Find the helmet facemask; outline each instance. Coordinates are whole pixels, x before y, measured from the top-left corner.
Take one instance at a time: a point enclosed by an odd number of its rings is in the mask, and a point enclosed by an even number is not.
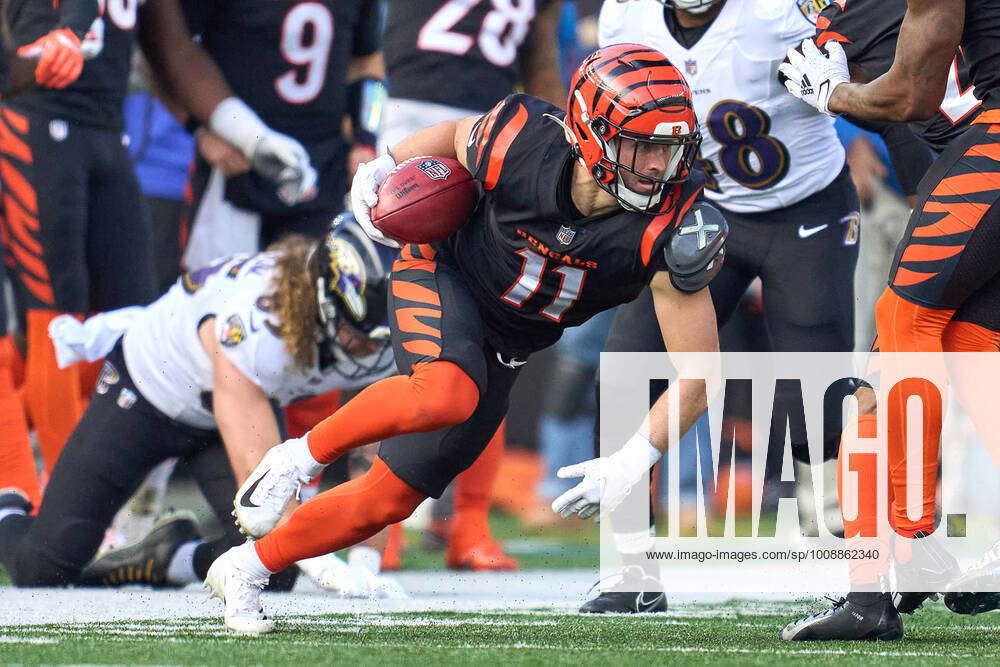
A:
[[[318,311],[317,341],[321,368],[336,366],[340,374],[349,379],[385,369],[393,363],[387,319],[387,296],[389,261],[364,234],[355,221],[342,214],[335,220],[332,231],[318,246],[316,288]]]
[[[672,9],[679,10],[694,14],[700,14],[705,12],[714,5],[719,3],[722,0],[657,0],[662,4],[667,7]]]
[[[692,133],[686,123],[659,123],[653,133],[636,132],[616,125],[599,116],[591,122],[591,129],[603,148],[604,157],[594,168],[594,176],[599,186],[614,197],[627,209],[640,212],[657,211],[670,190],[669,186],[686,180],[700,144],[700,136],[696,127]]]

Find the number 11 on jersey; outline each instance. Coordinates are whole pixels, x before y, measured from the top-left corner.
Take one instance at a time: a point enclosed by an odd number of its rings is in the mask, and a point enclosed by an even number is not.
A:
[[[541,255],[526,248],[517,252],[523,259],[522,269],[517,281],[505,292],[501,299],[518,308],[531,299],[541,286],[548,260]],[[560,265],[550,271],[560,275],[560,285],[552,301],[541,310],[540,314],[556,322],[560,322],[566,312],[579,298],[586,276],[586,270],[574,267]]]

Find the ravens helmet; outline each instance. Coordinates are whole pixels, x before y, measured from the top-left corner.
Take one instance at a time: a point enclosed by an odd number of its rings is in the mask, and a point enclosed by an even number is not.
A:
[[[669,8],[688,12],[696,14],[702,13],[706,11],[713,5],[718,4],[721,0],[658,0],[660,3]]]
[[[396,254],[396,250],[372,243],[350,212],[344,212],[334,219],[326,236],[317,246],[307,263],[311,275],[315,281],[318,305],[318,318],[321,367],[333,364],[356,367],[344,375],[354,377],[383,368],[392,363],[389,345],[390,334],[387,311],[389,274]],[[344,341],[365,337],[371,344],[364,347],[364,354],[347,353]]]

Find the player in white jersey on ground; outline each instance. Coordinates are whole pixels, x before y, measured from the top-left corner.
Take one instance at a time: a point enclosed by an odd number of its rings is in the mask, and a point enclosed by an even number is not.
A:
[[[294,400],[336,389],[358,388],[396,372],[386,324],[386,279],[393,253],[372,243],[352,219],[339,219],[322,242],[292,236],[270,252],[229,257],[183,275],[167,293],[134,317],[108,354],[92,400],[57,464],[36,517],[27,516],[16,492],[0,493],[0,559],[18,586],[150,584],[174,587],[201,580],[216,555],[243,541],[229,517],[236,488],[272,446],[281,441],[280,409]],[[171,456],[184,459],[226,531],[219,540],[203,541],[193,520],[179,517],[164,523],[137,545],[107,554],[87,568],[112,517],[153,467]],[[302,564],[317,582],[344,595],[396,596],[402,592],[392,582],[326,556]],[[283,586],[295,580],[290,572]]]
[[[854,308],[853,276],[859,250],[859,203],[845,163],[845,154],[830,119],[804,103],[790,103],[775,76],[788,48],[815,32],[815,15],[802,10],[797,0],[605,0],[599,19],[599,44],[643,43],[662,52],[682,71],[691,89],[702,138],[698,164],[706,176],[705,196],[719,208],[731,226],[724,267],[709,285],[720,327],[726,323],[753,279],[760,278],[771,348],[775,351],[849,351],[853,350]],[[619,308],[604,351],[663,351],[663,346],[648,290],[635,301]],[[666,610],[665,597],[609,591],[583,605],[582,612],[646,612]],[[641,562],[649,544],[645,537],[618,542],[626,566]],[[646,526],[616,526],[616,535],[646,536]],[[827,457],[836,455],[836,441],[825,446]],[[793,442],[793,452],[808,455],[806,449]],[[836,503],[835,489],[830,489],[829,502]]]

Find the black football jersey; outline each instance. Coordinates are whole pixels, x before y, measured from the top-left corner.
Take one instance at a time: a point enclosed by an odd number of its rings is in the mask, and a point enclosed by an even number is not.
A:
[[[94,29],[103,33],[103,48],[99,55],[85,62],[80,78],[63,90],[55,90],[38,87],[20,94],[8,103],[13,107],[83,124],[119,130],[124,130],[122,105],[127,91],[132,51],[140,4],[139,0],[119,0],[100,3],[100,15],[96,0],[60,4],[49,0],[11,0],[6,6],[6,16],[10,26],[15,48],[29,44],[57,27],[70,27],[81,38],[93,24]]]
[[[489,0],[388,0],[388,12],[384,36],[384,51],[390,96],[423,101],[484,112],[512,92],[519,78],[517,69],[519,50],[529,33],[535,14],[552,0],[522,0],[518,2]]]
[[[285,214],[323,209],[340,210],[343,204],[347,144],[341,134],[341,121],[346,112],[345,79],[350,58],[369,55],[379,50],[381,15],[378,0],[321,0],[300,3],[294,0],[181,0],[192,33],[200,36],[202,45],[219,66],[234,92],[251,106],[269,126],[300,141],[308,151],[313,165],[319,173],[319,196],[290,210],[277,198],[274,186],[252,171],[227,181],[226,197],[236,205],[265,213]]]
[[[202,45],[219,66],[233,90],[251,106],[270,127],[301,140],[321,139],[340,132],[340,120],[346,112],[344,88],[347,66],[351,57],[369,55],[378,50],[381,24],[378,0],[328,0],[305,2],[290,0],[181,0],[192,33],[200,35]]]
[[[507,97],[475,125],[467,150],[468,166],[484,189],[484,197],[470,221],[450,239],[437,245],[440,259],[458,268],[467,280],[484,321],[487,340],[498,351],[519,358],[555,343],[564,328],[579,325],[594,315],[636,297],[658,271],[667,270],[664,249],[678,223],[703,190],[700,174],[673,187],[658,215],[644,214],[622,210],[581,218],[569,196],[574,161],[562,128],[544,114],[563,118],[564,112],[534,97],[520,94]]]
[[[956,54],[950,73],[945,98],[938,113],[926,121],[911,123],[913,130],[938,152],[965,130],[978,109],[982,108],[984,98],[991,98],[990,89],[996,85],[993,79],[1000,75],[995,70],[1000,65],[994,60],[1000,53],[998,43],[989,44],[989,39],[1000,40],[1000,3],[995,0],[967,0],[967,18],[962,50]],[[849,61],[860,67],[870,81],[886,73],[893,63],[899,30],[907,5],[906,0],[840,0],[831,3],[823,10],[817,23],[819,43],[838,40],[843,46]],[[978,83],[974,89],[973,61],[976,57],[982,64],[975,67],[978,73]],[[985,24],[979,27],[969,26],[972,15]],[[976,45],[974,49],[969,50],[969,43]],[[994,74],[987,73],[991,66]]]

